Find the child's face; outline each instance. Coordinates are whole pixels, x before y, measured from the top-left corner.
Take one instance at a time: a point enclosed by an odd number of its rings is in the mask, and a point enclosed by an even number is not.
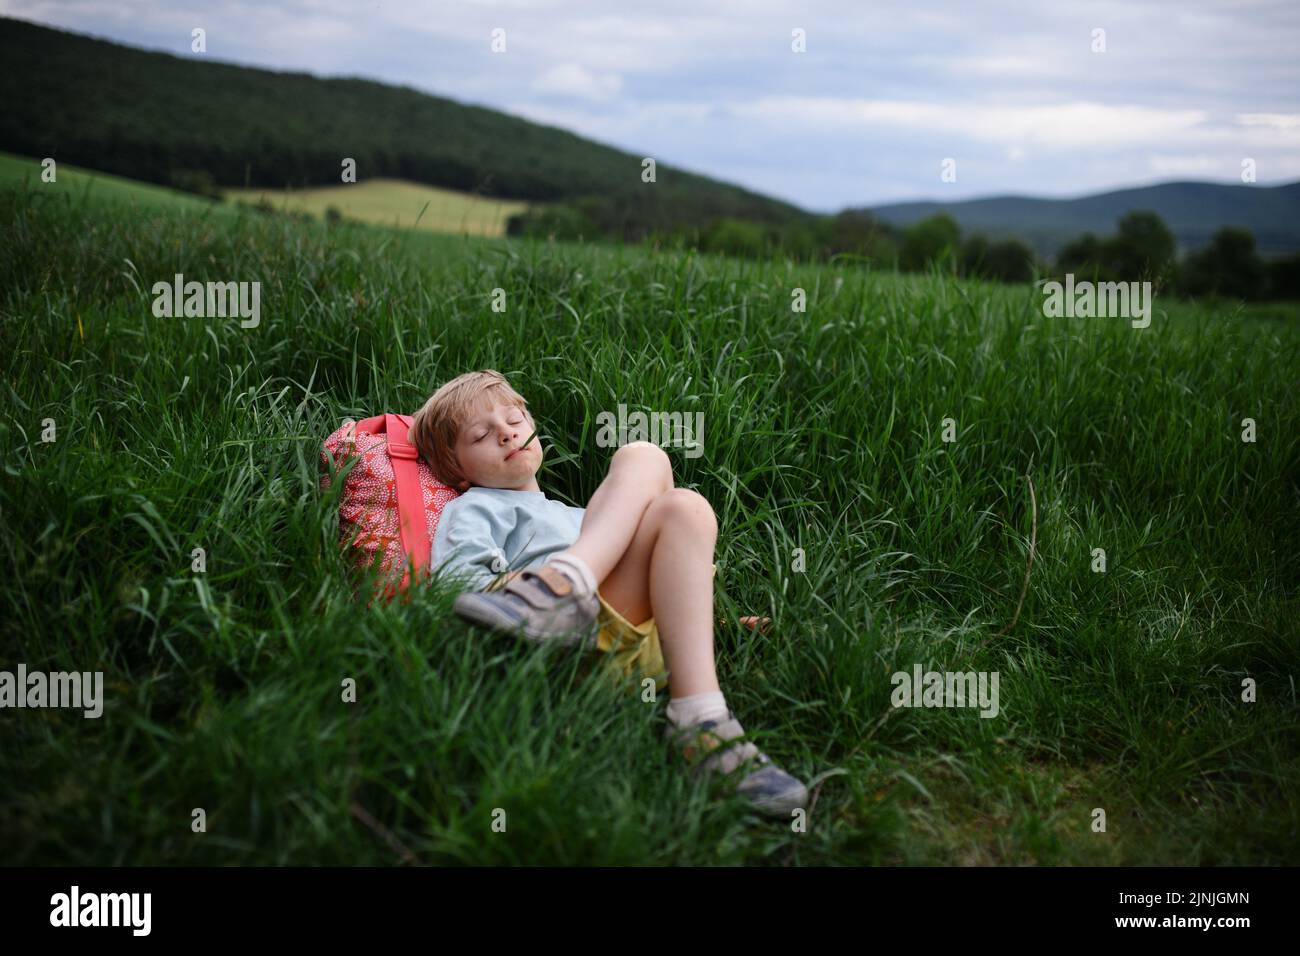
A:
[[[459,490],[464,490],[471,485],[501,489],[539,491],[535,476],[543,457],[540,441],[535,437],[526,447],[522,443],[534,432],[533,420],[526,410],[514,405],[493,403],[491,399],[485,399],[469,417],[457,436],[455,452],[461,469],[468,480]]]

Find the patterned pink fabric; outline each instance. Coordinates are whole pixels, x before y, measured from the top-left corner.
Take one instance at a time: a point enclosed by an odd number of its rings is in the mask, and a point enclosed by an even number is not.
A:
[[[385,581],[397,581],[406,569],[407,558],[402,549],[395,474],[388,453],[387,437],[360,429],[355,421],[348,420],[324,441],[320,455],[322,491],[330,486],[329,464],[341,469],[353,455],[361,459],[345,479],[340,505],[340,547],[353,549],[349,560],[359,569],[370,568],[376,561]],[[459,495],[455,490],[439,481],[421,459],[418,463],[418,475],[422,490],[429,537],[431,542],[443,507]]]

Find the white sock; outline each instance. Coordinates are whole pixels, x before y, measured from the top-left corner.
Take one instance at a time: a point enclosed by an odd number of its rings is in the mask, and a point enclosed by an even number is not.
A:
[[[666,716],[675,727],[680,728],[696,724],[709,719],[725,720],[729,712],[723,693],[719,691],[699,694],[681,698],[673,697],[668,704]]]
[[[555,565],[573,584],[576,593],[580,596],[586,596],[596,592],[597,586],[593,572],[584,560],[567,552],[563,552],[549,557],[548,564]]]

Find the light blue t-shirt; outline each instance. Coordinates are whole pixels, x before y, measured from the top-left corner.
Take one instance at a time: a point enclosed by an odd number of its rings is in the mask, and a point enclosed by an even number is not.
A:
[[[567,549],[577,540],[586,511],[548,498],[541,492],[489,488],[474,486],[448,503],[441,513],[431,548],[431,567],[446,577],[461,580],[474,590],[482,590],[501,573],[540,566],[552,555]]]

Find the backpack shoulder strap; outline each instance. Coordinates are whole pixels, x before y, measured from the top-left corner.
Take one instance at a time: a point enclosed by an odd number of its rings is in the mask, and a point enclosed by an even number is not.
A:
[[[397,502],[399,513],[401,542],[404,552],[412,558],[417,571],[429,564],[431,547],[421,485],[418,474],[418,450],[409,440],[410,416],[386,414],[384,418],[388,453],[395,474]],[[402,582],[403,589],[409,582],[405,575]]]

